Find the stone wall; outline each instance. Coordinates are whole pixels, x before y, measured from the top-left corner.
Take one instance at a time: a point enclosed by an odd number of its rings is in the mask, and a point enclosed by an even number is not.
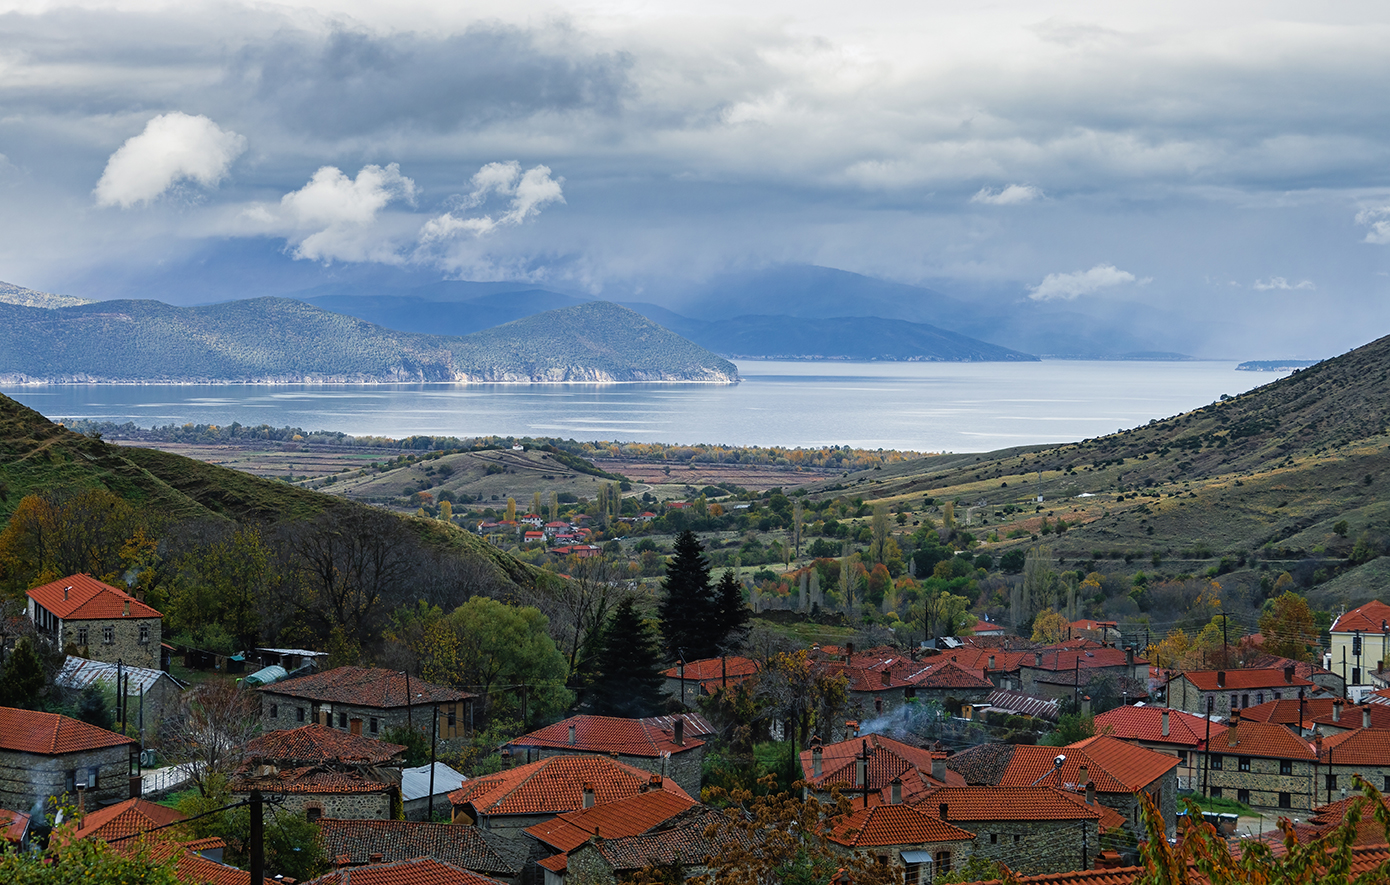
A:
[[[0,750],[0,807],[29,812],[37,801],[54,798],[76,805],[77,795],[73,785],[78,782],[87,782],[92,768],[97,768],[96,787],[86,790],[84,804],[89,809],[129,798],[130,744],[88,751],[56,755],[46,755]],[[51,803],[43,811],[51,810]]]
[[[320,817],[349,820],[392,820],[393,795],[390,789],[373,792],[335,793],[320,793],[298,792],[279,794],[263,793],[267,800],[284,798],[278,809],[305,817],[311,809],[317,810]],[[233,795],[242,798],[250,794],[237,792]]]
[[[433,716],[433,705],[411,707],[381,708],[322,703],[277,693],[272,688],[261,692],[261,707],[263,726],[266,731],[297,728],[315,722],[346,732],[380,739],[386,730],[409,725],[428,736]],[[438,752],[461,750],[466,742],[468,730],[469,701],[461,701],[454,704],[440,704]],[[448,721],[451,710],[454,715],[453,725]]]
[[[902,859],[902,851],[927,851],[933,856],[933,875],[944,875],[954,871],[959,872],[975,851],[975,842],[968,840],[961,840],[915,845],[877,846],[870,848],[853,849],[843,846],[834,846],[845,857],[854,856],[871,859],[886,858],[888,863],[896,867],[902,874],[906,873],[907,865]],[[944,852],[949,853],[949,866],[945,861],[937,868],[936,860]],[[929,883],[932,879],[926,878],[924,873],[923,883]]]
[[[989,860],[1003,862],[1019,875],[1033,875],[1062,872],[1090,867],[1100,849],[1097,820],[1078,819],[1058,821],[948,821],[954,825],[975,833],[973,852]],[[1083,850],[1086,856],[1086,865],[1082,864]]]
[[[1235,753],[1212,753],[1209,761],[1213,766],[1206,774],[1209,794],[1244,801],[1256,808],[1301,810],[1305,812],[1316,806],[1313,797],[1314,789],[1322,790],[1324,784],[1315,782],[1315,767],[1311,762],[1290,760],[1288,764],[1289,774],[1282,774],[1283,759],[1242,756]],[[1241,771],[1242,760],[1248,760],[1249,771]],[[1249,799],[1240,800],[1241,790],[1249,791]],[[1219,755],[1220,768],[1215,767]],[[1286,797],[1289,804],[1281,804]],[[1350,773],[1345,776],[1349,784]]]
[[[113,618],[96,620],[63,620],[59,634],[59,649],[75,645],[79,656],[92,660],[113,663],[120,661],[128,665],[143,667],[156,670],[161,669],[161,620],[157,618]],[[110,627],[111,642],[105,640],[105,630]],[[145,641],[141,641],[141,627],[146,629]],[[87,642],[83,644],[80,640],[85,629]]]

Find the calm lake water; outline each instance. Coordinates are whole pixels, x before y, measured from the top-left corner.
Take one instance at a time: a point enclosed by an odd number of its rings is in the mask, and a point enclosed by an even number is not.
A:
[[[173,423],[265,424],[399,438],[413,434],[471,436],[490,434],[632,441],[799,446],[829,445],[953,452],[986,451],[1014,445],[1080,440],[1166,417],[1275,380],[1278,374],[1236,371],[1234,362],[1125,362],[1045,361],[1038,363],[832,363],[740,361],[741,384],[732,386],[663,384],[579,385],[88,385],[0,388],[2,392],[50,417],[134,422],[143,427]]]

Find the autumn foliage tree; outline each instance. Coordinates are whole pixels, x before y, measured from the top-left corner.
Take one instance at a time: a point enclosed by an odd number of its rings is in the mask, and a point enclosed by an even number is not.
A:
[[[1054,609],[1048,608],[1038,613],[1034,621],[1034,627],[1032,635],[1032,641],[1051,645],[1067,640],[1070,630],[1070,624],[1064,615]]]
[[[1260,633],[1264,638],[1263,649],[1272,654],[1298,661],[1308,661],[1312,659],[1311,649],[1318,641],[1319,633],[1311,610],[1304,598],[1292,592],[1286,591],[1270,603],[1259,621]]]

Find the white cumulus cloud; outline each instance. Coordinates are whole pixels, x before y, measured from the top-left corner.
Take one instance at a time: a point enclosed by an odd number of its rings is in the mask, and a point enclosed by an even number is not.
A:
[[[1357,223],[1369,225],[1370,229],[1367,233],[1363,241],[1374,244],[1390,244],[1390,205],[1363,210],[1356,217]]]
[[[493,194],[511,198],[507,208],[499,215],[487,214],[469,217],[452,211],[430,219],[421,229],[420,240],[424,245],[447,239],[461,233],[483,236],[503,226],[515,226],[539,214],[542,207],[553,202],[565,203],[562,188],[563,178],[552,178],[550,167],[539,165],[523,172],[518,161],[488,163],[471,178],[472,192],[460,201],[464,210],[482,206]]]
[[[180,181],[189,180],[206,187],[214,187],[226,176],[231,165],[246,149],[246,139],[235,132],[224,130],[207,117],[174,112],[155,117],[148,122],[143,132],[130,138],[112,154],[93,192],[99,205],[129,207],[156,199]]]
[[[252,220],[282,231],[294,244],[293,257],[327,262],[331,260],[396,262],[400,260],[388,237],[378,229],[378,215],[392,202],[398,200],[413,202],[417,191],[414,181],[401,173],[397,163],[386,166],[366,165],[353,179],[334,166],[321,166],[303,188],[284,195],[277,210],[258,206],[247,214]]]
[[[1025,185],[1011,184],[998,191],[985,187],[971,197],[970,202],[991,205],[1014,205],[1030,202],[1041,198],[1045,195],[1042,190],[1032,185]]]
[[[1055,273],[1047,275],[1039,285],[1031,289],[1030,298],[1037,301],[1060,300],[1073,300],[1081,295],[1090,294],[1105,288],[1136,282],[1136,277],[1131,273],[1121,270],[1109,264],[1095,266],[1088,270],[1068,273]]]
[[[1311,281],[1306,279],[1292,284],[1285,277],[1271,277],[1268,281],[1258,280],[1253,283],[1253,288],[1260,291],[1279,290],[1312,290],[1316,288],[1315,284]]]

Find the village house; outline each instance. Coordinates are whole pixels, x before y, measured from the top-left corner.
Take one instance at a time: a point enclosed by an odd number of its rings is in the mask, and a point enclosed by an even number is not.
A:
[[[1241,721],[1238,717],[1228,720],[1218,731],[1215,727],[1204,757],[1201,775],[1206,795],[1234,799],[1260,809],[1298,810],[1310,811],[1316,804],[1318,754],[1312,745],[1285,726],[1270,723]]]
[[[1019,874],[1057,873],[1090,867],[1100,849],[1102,808],[1050,786],[1022,787],[943,787],[916,804],[919,810],[975,835],[969,854],[1004,863]],[[961,865],[969,858],[954,856],[935,860],[933,873],[941,875]]]
[[[972,645],[967,645],[960,648],[945,650],[937,657],[928,660],[944,659],[953,661],[969,670],[980,673],[998,689],[1007,690],[1018,690],[1022,685],[1021,666],[1025,659],[1032,659],[1034,653],[1027,651],[1012,651]]]
[[[614,801],[650,790],[665,790],[689,799],[688,794],[673,781],[604,756],[588,755],[559,755],[466,781],[462,787],[449,795],[454,823],[478,826],[515,841],[521,841],[523,830],[567,812]]]
[[[161,725],[166,717],[178,709],[184,685],[168,673],[161,670],[89,660],[70,654],[53,680],[56,686],[80,691],[96,684],[118,695],[117,678],[119,673],[125,689],[129,710],[128,725],[139,730],[146,745],[157,739]]]
[[[856,805],[890,802],[895,792],[901,801],[914,802],[934,789],[948,785],[965,785],[964,779],[947,769],[945,756],[877,734],[869,734],[823,746],[818,738],[812,737],[810,748],[799,754],[803,778],[812,790],[826,800],[837,790]]]
[[[1033,651],[1029,660],[1026,656],[1020,666],[1021,691],[1041,697],[1079,700],[1092,680],[1101,677],[1114,677],[1122,690],[1127,690],[1131,699],[1147,696],[1148,661],[1136,656],[1132,646],[1121,649],[1101,646],[1085,647],[1092,643],[1083,643],[1075,647],[1056,646]]]
[[[1212,727],[1219,731],[1223,726],[1184,711],[1152,706],[1122,706],[1094,716],[1095,734],[1103,735],[1178,758],[1177,788],[1184,791],[1197,789],[1200,785],[1197,780],[1207,734]]]
[[[67,650],[87,659],[142,667],[161,670],[161,613],[124,591],[83,574],[76,574],[28,590],[28,614],[37,631],[60,649]]]
[[[401,816],[400,766],[405,747],[311,723],[298,729],[269,732],[248,742],[245,761],[230,784],[233,795],[246,796],[254,790],[281,795],[285,810],[303,815],[313,822],[321,818],[386,820]]]
[[[1281,724],[1294,729],[1306,737],[1312,737],[1315,729],[1325,737],[1361,728],[1390,729],[1390,706],[1368,702],[1358,707],[1347,703],[1339,696],[1270,701],[1257,706],[1238,710],[1242,720]]]
[[[324,854],[335,867],[342,868],[406,861],[418,858],[429,858],[515,885],[521,881],[522,859],[514,856],[514,848],[494,834],[476,828],[437,823],[393,820],[342,820],[325,818],[319,822],[319,835]]]
[[[426,821],[449,809],[448,794],[457,789],[468,779],[441,761],[414,767],[403,768],[401,772],[401,789],[405,820]],[[431,813],[431,795],[433,800]]]
[[[7,845],[16,850],[27,850],[32,829],[32,816],[27,813],[4,808],[0,808],[0,838]],[[0,846],[0,850],[4,850],[4,846]]]
[[[881,864],[898,867],[902,872],[904,885],[928,885],[940,874],[946,874],[965,862],[972,852],[975,834],[895,800],[858,810],[836,822],[827,838],[847,854],[867,855]]]
[[[527,828],[524,832],[530,844],[528,853],[543,873],[545,885],[562,885],[568,866],[568,853],[595,839],[612,840],[639,835],[657,828],[696,805],[693,799],[662,790],[653,790],[608,803],[565,813],[545,822]]]
[[[1069,638],[1092,639],[1104,643],[1116,643],[1122,638],[1117,621],[1102,621],[1091,619],[1081,619],[1069,623]]]
[[[1259,669],[1237,670],[1188,670],[1174,676],[1167,682],[1166,697],[1168,707],[1200,715],[1212,714],[1224,719],[1230,716],[1232,711],[1262,704],[1268,701],[1300,697],[1300,688],[1305,698],[1323,694],[1323,689],[1309,680],[1297,676],[1291,667],[1280,670]]]
[[[400,671],[358,667],[341,667],[279,682],[260,688],[262,720],[267,730],[290,729],[311,723],[317,723],[351,733],[374,737],[389,729],[410,726],[429,734],[435,707],[439,709],[438,728],[439,748],[446,750],[460,750],[471,730],[473,694],[412,678]]]
[[[497,880],[452,864],[429,858],[414,858],[395,862],[371,863],[367,865],[341,868],[314,879],[304,881],[301,885],[502,885]]]
[[[977,712],[984,715],[997,714],[1009,717],[1016,716],[1025,716],[1056,725],[1059,719],[1059,701],[1055,699],[1041,699],[1020,692],[998,689],[989,694],[984,701],[985,706]]]
[[[654,828],[636,835],[613,838],[595,838],[572,850],[569,854],[543,860],[540,865],[546,870],[545,885],[559,885],[571,877],[584,885],[615,885],[648,867],[667,868],[686,881],[707,872],[706,860],[733,840],[744,841],[744,835],[725,826],[726,819],[720,811],[701,805],[696,805]]]
[[[79,785],[83,787],[82,801],[86,808],[92,809],[125,799],[141,787],[138,777],[132,778],[131,752],[138,744],[132,739],[81,721],[58,714],[0,707],[0,807],[35,813],[52,811],[49,803],[70,802],[77,805]]]
[[[700,697],[709,695],[719,689],[736,685],[757,673],[757,664],[750,658],[734,655],[688,661],[663,671],[665,679],[664,692],[689,708],[694,708]]]
[[[704,738],[713,734],[714,728],[698,713],[637,719],[584,715],[574,716],[511,740],[505,745],[515,761],[530,762],[561,755],[590,754],[605,755],[638,769],[672,779],[687,793],[699,796],[701,771],[705,750]]]
[[[1329,802],[1358,794],[1353,777],[1359,775],[1383,794],[1390,787],[1390,731],[1368,728],[1361,728],[1314,741],[1314,750],[1321,766],[1319,770],[1322,801]],[[1318,797],[1314,795],[1315,805]]]
[[[980,620],[968,631],[975,636],[997,636],[1001,637],[1005,635],[1006,631],[1003,625],[995,622],[991,622],[987,620]]]
[[[1300,661],[1271,654],[1252,648],[1242,648],[1239,659],[1241,669],[1262,669],[1282,671],[1291,667],[1295,676],[1308,680],[1325,689],[1325,693],[1344,698],[1347,694],[1347,684],[1343,677],[1312,662]]]
[[[1373,600],[1339,616],[1329,629],[1330,649],[1326,659],[1328,668],[1342,677],[1354,700],[1359,700],[1364,691],[1385,687],[1383,678],[1379,685],[1371,682],[1370,675],[1383,673],[1384,663],[1390,655],[1390,606],[1378,600]]]

